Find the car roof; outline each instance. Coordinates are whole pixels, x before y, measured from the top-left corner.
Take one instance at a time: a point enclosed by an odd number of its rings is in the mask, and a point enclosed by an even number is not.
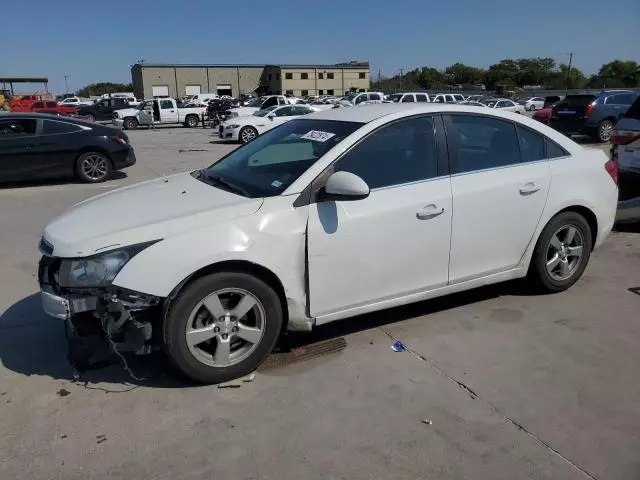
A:
[[[309,118],[321,120],[327,120],[346,121],[364,123],[368,123],[382,117],[400,112],[406,112],[407,116],[419,114],[456,112],[465,113],[478,113],[478,109],[473,106],[467,106],[459,104],[448,104],[424,103],[419,106],[414,106],[417,104],[397,104],[389,103],[387,104],[372,104],[361,106],[332,109],[322,111],[310,114],[304,118]],[[502,116],[512,119],[514,118],[512,112],[504,112],[496,111],[492,116]]]
[[[112,128],[108,125],[102,125],[79,118],[75,118],[62,115],[56,115],[45,113],[17,112],[15,113],[9,113],[0,117],[0,119],[10,118],[31,119],[46,119],[60,121],[85,126],[101,128],[103,127]]]

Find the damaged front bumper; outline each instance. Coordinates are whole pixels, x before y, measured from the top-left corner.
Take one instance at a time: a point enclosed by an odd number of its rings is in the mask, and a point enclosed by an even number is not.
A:
[[[119,351],[132,351],[138,354],[150,353],[153,345],[153,328],[154,320],[161,321],[163,299],[142,293],[130,291],[111,286],[99,288],[74,289],[61,287],[59,280],[61,259],[45,255],[40,260],[38,274],[42,306],[45,313],[52,317],[65,321],[67,325],[67,332],[76,337],[99,335],[106,339]]]

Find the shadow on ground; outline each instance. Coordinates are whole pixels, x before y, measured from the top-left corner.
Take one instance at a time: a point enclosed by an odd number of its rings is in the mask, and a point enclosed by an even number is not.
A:
[[[28,376],[37,375],[70,381],[74,380],[74,371],[67,359],[67,342],[63,322],[46,316],[41,309],[39,294],[34,294],[19,301],[4,312],[0,318],[0,362],[9,370]],[[531,295],[524,282],[507,282],[404,306],[359,316],[317,327],[312,333],[285,333],[276,348],[277,353],[288,352],[292,349],[413,318],[505,295]],[[121,360],[113,355],[109,360],[110,364],[83,373],[79,380],[89,388],[105,389],[100,383],[145,386],[159,388],[180,388],[194,385],[180,376],[162,353],[158,352],[147,356],[126,356],[128,367],[137,379],[132,377],[123,367]]]
[[[38,180],[30,180],[0,183],[0,190],[5,189],[14,189],[31,187],[46,186],[71,185],[76,184],[81,185],[85,185],[88,183],[83,182],[76,178],[71,177],[71,178],[46,179]],[[123,171],[117,170],[112,172],[111,176],[109,178],[105,183],[122,179],[127,178],[127,174]]]
[[[629,233],[640,233],[640,221],[638,222],[622,224],[616,224],[614,228],[614,231],[618,232]]]

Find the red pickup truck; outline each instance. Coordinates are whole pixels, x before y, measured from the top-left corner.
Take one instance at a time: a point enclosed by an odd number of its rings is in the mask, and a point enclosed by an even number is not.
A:
[[[10,102],[10,106],[13,110],[13,108],[26,107],[30,107],[34,103],[39,101],[43,101],[45,100],[42,95],[22,95],[19,99],[15,99]]]
[[[71,106],[65,106],[59,105],[57,101],[51,101],[37,101],[33,103],[28,107],[20,106],[12,106],[11,109],[12,112],[27,112],[40,113],[63,114],[72,114],[76,113],[75,107]]]

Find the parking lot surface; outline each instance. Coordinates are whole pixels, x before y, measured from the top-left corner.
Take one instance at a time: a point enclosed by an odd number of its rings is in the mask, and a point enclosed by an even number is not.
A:
[[[566,293],[536,296],[518,281],[341,321],[318,328],[313,334],[288,335],[279,349],[303,353],[306,344],[343,337],[347,346],[339,352],[258,372],[254,380],[233,388],[191,386],[175,375],[160,354],[129,361],[136,381],[117,364],[85,373],[81,381],[73,383],[62,325],[41,312],[36,278],[37,244],[43,228],[51,219],[81,200],[131,183],[209,165],[236,146],[217,143],[209,129],[164,128],[129,132],[139,162],[104,184],[88,185],[65,181],[4,186],[0,190],[2,241],[0,245],[0,412],[0,478],[271,479],[426,479],[640,479],[640,383],[638,379],[640,324],[640,228],[615,232],[593,256],[583,278]],[[400,340],[408,349],[395,353],[389,346]]]

